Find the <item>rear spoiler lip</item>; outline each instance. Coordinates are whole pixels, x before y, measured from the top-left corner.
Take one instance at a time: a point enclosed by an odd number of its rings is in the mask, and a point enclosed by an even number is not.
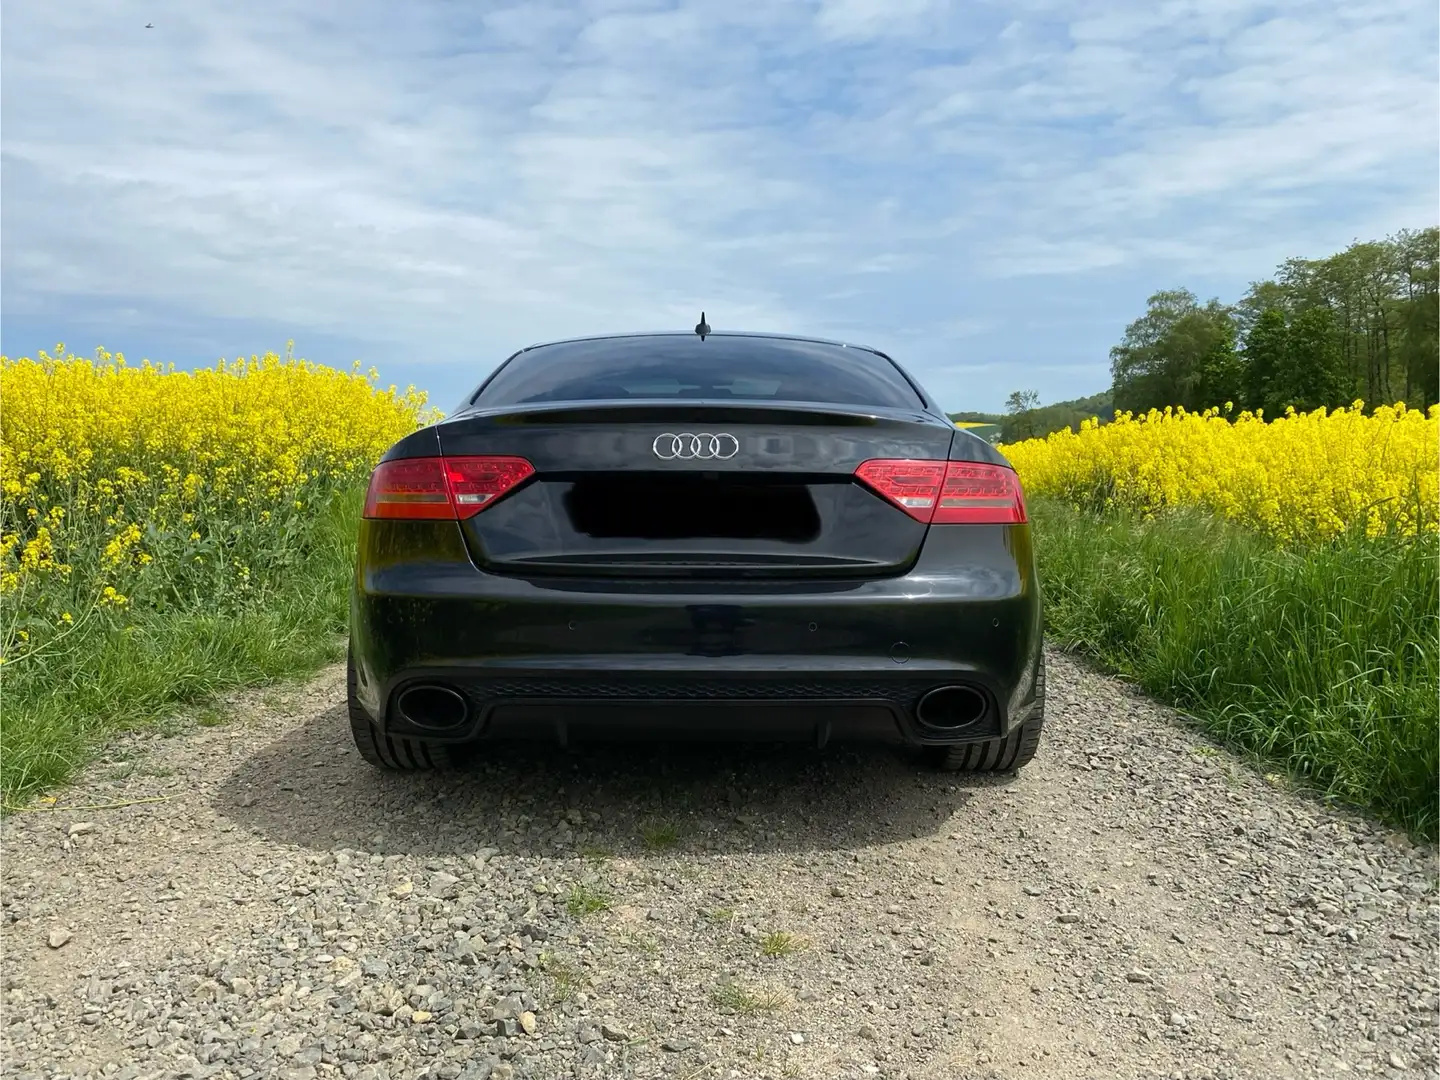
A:
[[[863,425],[869,423],[900,422],[935,424],[939,421],[934,414],[922,410],[896,409],[878,406],[854,406],[809,402],[758,402],[727,400],[620,399],[616,400],[547,403],[485,409],[468,407],[447,416],[442,425],[464,420],[490,420],[498,424],[524,424],[601,422],[638,423],[650,422],[654,414],[663,412],[666,422],[727,419],[736,422],[766,423]]]

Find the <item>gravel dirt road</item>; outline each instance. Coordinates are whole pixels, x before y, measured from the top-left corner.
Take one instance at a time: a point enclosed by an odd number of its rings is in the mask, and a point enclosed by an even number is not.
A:
[[[557,1076],[1003,1078],[1431,1076],[1437,1071],[1436,854],[1256,773],[1186,729],[1170,714],[1058,654],[1051,657],[1050,724],[1038,760],[1020,776],[973,780],[927,772],[886,751],[681,750],[514,751],[463,776],[381,776],[361,763],[348,742],[339,669],[302,688],[249,695],[227,704],[224,724],[123,741],[59,798],[62,806],[172,796],[120,808],[16,813],[3,823],[3,1073],[9,1077],[553,1078]]]

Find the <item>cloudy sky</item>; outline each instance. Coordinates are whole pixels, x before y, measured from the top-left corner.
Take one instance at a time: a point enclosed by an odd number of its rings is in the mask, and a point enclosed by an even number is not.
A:
[[[912,368],[950,409],[999,407],[1010,390],[1034,387],[1047,402],[1107,387],[1108,350],[1154,290],[1181,284],[1230,300],[1288,255],[1315,256],[1437,219],[1437,15],[1434,0],[1010,0],[770,0],[371,3],[23,0],[6,5],[3,25],[0,345],[13,356],[55,344],[192,364],[285,346],[315,361],[376,364],[386,381],[424,385],[447,407],[513,349],[543,339],[615,330],[690,329],[703,306],[715,328],[812,333],[880,346]]]

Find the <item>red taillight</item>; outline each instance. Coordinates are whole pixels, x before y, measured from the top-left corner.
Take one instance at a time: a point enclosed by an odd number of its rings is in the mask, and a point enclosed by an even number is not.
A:
[[[878,493],[895,503],[918,520],[928,523],[932,521],[937,495],[943,483],[947,463],[943,461],[874,460],[863,463],[857,470],[855,475]]]
[[[462,457],[444,459],[448,478],[458,517],[463,519],[472,515],[490,504],[534,474],[535,469],[526,459],[515,457]]]
[[[950,462],[947,466],[944,484],[932,523],[1023,523],[1027,521],[1022,489],[1015,471],[1007,467],[980,463]]]
[[[535,473],[533,466],[525,459],[515,457],[470,456],[399,459],[381,463],[372,474],[363,513],[366,518],[444,520],[456,520],[471,517]]]
[[[872,460],[862,464],[855,473],[858,479],[920,521],[932,524],[972,523],[1023,523],[1028,520],[1018,476],[1007,467],[983,463],[922,460]]]

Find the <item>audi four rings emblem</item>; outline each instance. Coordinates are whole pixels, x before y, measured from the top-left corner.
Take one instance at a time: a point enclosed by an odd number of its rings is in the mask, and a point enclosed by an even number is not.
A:
[[[728,460],[737,455],[740,445],[734,435],[727,433],[686,433],[663,433],[657,436],[652,444],[653,453],[662,460]]]

